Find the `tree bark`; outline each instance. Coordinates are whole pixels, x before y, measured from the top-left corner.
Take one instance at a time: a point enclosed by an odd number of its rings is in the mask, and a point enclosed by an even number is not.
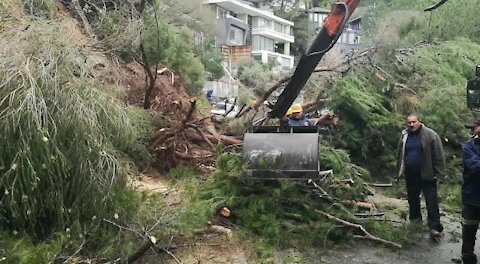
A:
[[[155,82],[156,81],[150,68],[146,52],[144,47],[144,43],[142,42],[139,47],[142,55],[142,61],[143,61],[142,65],[147,75],[148,79],[145,90],[144,103],[143,105],[144,109],[150,109],[151,103],[151,98],[150,98],[153,91],[154,90]]]

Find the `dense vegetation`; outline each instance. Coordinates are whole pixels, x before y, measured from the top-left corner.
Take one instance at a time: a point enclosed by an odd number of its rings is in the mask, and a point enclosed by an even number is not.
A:
[[[0,2],[0,129],[4,138],[0,150],[0,255],[9,252],[8,263],[47,263],[62,253],[65,261],[80,248],[83,256],[103,261],[127,257],[147,234],[166,240],[173,234],[189,235],[194,228],[202,227],[221,206],[232,208],[232,220],[247,241],[252,241],[257,258],[270,261],[274,250],[300,246],[311,247],[349,239],[351,234],[327,219],[318,211],[327,211],[348,220],[354,220],[352,209],[341,205],[332,206],[316,196],[307,184],[284,181],[264,183],[243,182],[238,178],[244,169],[237,155],[219,153],[215,172],[206,180],[199,180],[190,168],[175,168],[171,174],[178,188],[186,190],[179,208],[168,208],[161,197],[131,191],[127,184],[129,174],[137,174],[136,167],[147,167],[154,161],[146,146],[152,132],[163,119],[123,103],[114,88],[94,77],[93,64],[88,62],[88,45],[78,45],[78,39],[70,36],[64,20],[55,15],[57,2],[53,0],[9,0]],[[371,61],[358,66],[329,86],[318,74],[309,85],[309,99],[331,97],[331,106],[342,119],[339,132],[324,142],[320,153],[324,169],[334,169],[335,176],[325,190],[340,199],[362,199],[366,194],[364,181],[393,176],[397,141],[406,114],[416,112],[445,139],[450,184],[441,188],[442,196],[448,210],[457,211],[459,203],[458,185],[460,177],[459,145],[469,136],[462,124],[475,116],[465,107],[465,81],[473,76],[474,66],[480,62],[480,22],[477,18],[475,1],[464,0],[450,1],[439,9],[425,15],[422,10],[432,1],[397,0],[393,1],[364,1],[364,46],[376,45],[378,51]],[[195,45],[195,33],[206,32],[206,37],[214,33],[211,10],[202,7],[202,1],[158,0],[144,10],[126,1],[112,1],[119,5],[101,5],[92,0],[83,9],[95,36],[95,47],[124,63],[137,62],[168,67],[182,74],[192,94],[198,93],[205,81],[222,77],[221,55],[209,45]],[[258,94],[281,77],[270,73],[273,65],[263,65],[249,61],[239,67],[239,80],[254,94]],[[409,224],[393,229],[388,223],[368,221],[363,224],[374,234],[405,245],[421,227]],[[305,24],[296,8],[283,11],[283,16],[298,19],[297,27]],[[136,232],[120,232],[118,225],[133,226]],[[354,178],[354,185],[344,185],[334,182]],[[307,1],[313,6],[324,6],[329,1]],[[297,28],[297,36],[306,33]],[[148,233],[144,227],[152,227]]]

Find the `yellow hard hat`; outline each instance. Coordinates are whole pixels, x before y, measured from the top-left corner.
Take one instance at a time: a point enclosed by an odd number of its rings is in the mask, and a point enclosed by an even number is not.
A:
[[[291,107],[287,110],[286,115],[286,116],[290,116],[292,113],[292,107]]]
[[[304,112],[303,111],[302,106],[299,104],[296,104],[292,105],[290,109],[291,109],[291,114],[296,113]]]

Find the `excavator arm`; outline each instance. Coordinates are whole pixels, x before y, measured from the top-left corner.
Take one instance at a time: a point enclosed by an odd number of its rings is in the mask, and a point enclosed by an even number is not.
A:
[[[311,45],[306,54],[301,57],[293,74],[289,82],[281,94],[269,113],[269,118],[279,118],[283,117],[300,92],[322,58],[334,45],[342,33],[345,26],[350,16],[356,8],[361,0],[341,0],[333,6],[333,8],[325,20],[322,28]]]
[[[321,171],[319,159],[319,126],[293,127],[267,126],[253,126],[250,132],[244,133],[243,152],[243,158],[246,165],[245,177],[252,179],[273,179],[286,178],[305,179],[323,177],[332,171]],[[282,118],[285,114],[326,52],[332,48],[342,33],[343,29],[351,14],[361,0],[340,0],[333,8],[327,17],[321,30],[306,54],[302,56],[288,84],[269,113],[269,118]]]

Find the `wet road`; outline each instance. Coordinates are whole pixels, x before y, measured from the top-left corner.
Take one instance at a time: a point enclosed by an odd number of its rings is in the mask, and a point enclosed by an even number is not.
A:
[[[461,225],[459,217],[455,217],[448,214],[442,217],[442,222],[445,228],[442,237],[439,241],[434,241],[430,239],[427,231],[417,242],[410,246],[400,250],[395,250],[380,246],[374,246],[370,243],[366,243],[363,241],[357,241],[354,246],[350,246],[340,251],[333,252],[329,252],[323,259],[318,261],[318,263],[347,264],[347,263],[356,264],[433,264],[449,264],[456,263],[451,259],[459,259],[461,248]],[[480,236],[478,231],[477,236],[476,253],[480,255]]]

